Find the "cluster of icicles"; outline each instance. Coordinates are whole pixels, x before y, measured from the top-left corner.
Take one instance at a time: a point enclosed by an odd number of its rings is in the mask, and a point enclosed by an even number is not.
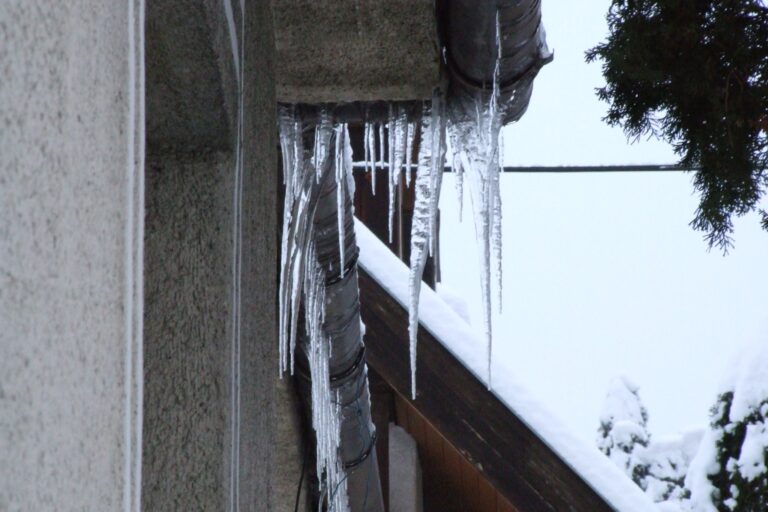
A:
[[[313,217],[322,170],[330,166],[335,175],[337,191],[340,262],[344,262],[344,193],[354,194],[353,167],[363,167],[366,172],[389,170],[389,224],[391,241],[396,192],[404,168],[406,186],[410,186],[410,171],[416,157],[415,200],[411,231],[409,286],[409,329],[412,397],[416,396],[416,349],[420,288],[427,257],[436,251],[438,202],[449,136],[457,189],[461,199],[464,174],[469,182],[480,256],[485,335],[487,340],[488,387],[491,381],[491,261],[497,278],[500,298],[501,272],[501,208],[499,194],[499,131],[501,127],[495,88],[493,94],[478,95],[471,107],[447,112],[443,94],[436,90],[431,102],[425,103],[419,121],[410,123],[403,106],[391,105],[388,123],[366,123],[364,127],[364,161],[354,165],[347,125],[334,120],[328,112],[322,112],[312,126],[305,127],[300,116],[290,107],[282,108],[280,114],[280,138],[286,187],[279,300],[280,372],[293,371],[298,318],[302,296],[304,300],[305,323],[309,340],[308,355],[312,380],[312,419],[317,439],[317,474],[331,511],[346,510],[346,487],[339,457],[339,410],[329,384],[330,340],[323,328],[325,301],[323,290],[326,277],[315,256],[312,231]],[[314,129],[314,147],[305,151],[303,135],[305,128]],[[419,139],[417,156],[412,154],[417,134]]]
[[[325,294],[326,273],[318,261],[313,235],[314,215],[323,170],[328,167],[329,159],[333,158],[333,170],[337,183],[337,194],[340,237],[341,269],[344,261],[343,210],[345,185],[353,192],[351,153],[346,125],[333,125],[330,117],[323,112],[316,127],[312,157],[308,160],[304,149],[302,119],[291,110],[283,108],[280,113],[279,126],[282,151],[285,189],[279,296],[279,329],[280,375],[287,371],[294,372],[295,350],[301,300],[303,296],[304,323],[309,344],[305,349],[311,377],[312,424],[316,434],[316,469],[321,494],[320,505],[327,501],[329,511],[348,511],[347,485],[342,462],[338,455],[340,443],[340,411],[339,398],[331,391],[329,361],[331,352],[330,339],[324,328],[326,299]]]

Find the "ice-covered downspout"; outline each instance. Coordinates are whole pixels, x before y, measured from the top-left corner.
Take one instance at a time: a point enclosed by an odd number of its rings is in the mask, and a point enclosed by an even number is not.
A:
[[[286,187],[280,297],[281,371],[294,370],[294,347],[299,346],[296,360],[300,390],[309,408],[314,433],[318,506],[334,512],[357,511],[384,512],[375,449],[375,430],[372,423],[357,281],[357,254],[352,215],[351,149],[346,124],[334,122],[329,112],[321,111],[317,117],[303,116],[289,106],[280,111],[280,127]]]

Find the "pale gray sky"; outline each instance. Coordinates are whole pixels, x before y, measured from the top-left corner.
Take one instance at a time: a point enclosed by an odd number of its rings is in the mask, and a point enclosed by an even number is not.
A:
[[[690,175],[679,173],[644,173],[638,174],[505,175],[502,179],[504,250],[504,314],[495,316],[495,357],[504,358],[533,393],[588,443],[593,441],[608,380],[621,373],[637,383],[649,411],[652,433],[662,435],[705,423],[720,380],[733,356],[745,342],[768,341],[768,272],[768,234],[760,229],[756,214],[736,221],[735,249],[726,258],[716,251],[708,252],[701,234],[688,227],[698,200],[693,193]],[[594,97],[593,89],[601,84],[599,64],[584,65],[583,52],[606,34],[604,17],[609,1],[544,0],[544,20],[555,59],[537,78],[529,111],[519,123],[505,129],[505,165],[543,165],[675,162],[674,154],[664,142],[645,141],[629,146],[621,130],[608,128],[600,121],[607,108]],[[475,243],[468,200],[465,196],[465,222],[458,225],[452,176],[446,176],[441,197],[441,255],[444,282],[468,300],[475,326],[482,325],[476,254],[466,248]]]

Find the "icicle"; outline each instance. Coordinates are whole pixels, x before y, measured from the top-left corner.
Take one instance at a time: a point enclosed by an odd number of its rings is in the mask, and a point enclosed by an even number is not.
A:
[[[435,257],[437,250],[438,230],[438,217],[439,193],[441,186],[445,162],[446,140],[446,127],[444,98],[440,92],[436,90],[432,97],[432,101],[431,120],[432,124],[431,151],[431,165],[432,189],[437,192],[433,194],[430,215],[430,256]]]
[[[502,54],[500,12],[497,8],[495,22],[497,55],[494,70],[489,124],[489,143],[492,153],[495,152],[495,169],[489,169],[491,181],[491,239],[495,271],[498,307],[499,314],[502,310],[502,252],[501,223],[502,217],[500,187],[500,146],[502,122],[501,124],[499,79]],[[492,337],[488,343],[488,386],[491,387],[492,347]]]
[[[383,170],[385,166],[385,143],[384,128],[384,124],[380,123],[378,127],[379,145],[379,165]]]
[[[289,368],[293,371],[295,339],[300,283],[302,261],[302,240],[308,227],[306,216],[306,202],[302,200],[306,182],[311,183],[311,176],[307,179],[309,173],[305,173],[302,138],[302,127],[300,121],[293,110],[282,109],[280,115],[280,137],[284,167],[284,180],[286,184],[281,260],[281,275],[279,295],[279,334],[280,376]]]
[[[323,164],[327,161],[329,148],[328,146],[333,128],[333,121],[331,116],[326,108],[322,108],[320,112],[320,123],[316,129],[315,148],[315,153],[317,156],[314,161],[317,183],[320,183],[321,178],[323,171]]]
[[[452,139],[458,146],[463,170],[469,180],[475,228],[480,256],[481,287],[484,318],[484,327],[487,347],[488,387],[491,385],[492,328],[491,319],[491,257],[493,256],[497,279],[501,279],[501,205],[499,189],[498,143],[498,134],[500,127],[500,113],[491,107],[493,100],[487,102],[479,93],[475,99],[472,115],[454,112],[448,128]],[[480,114],[479,122],[475,117],[478,110]]]
[[[495,194],[489,174],[490,169],[487,160],[478,154],[476,159],[470,163],[470,167],[466,171],[468,175],[472,198],[472,205],[474,213],[475,229],[479,247],[480,257],[480,279],[484,320],[484,326],[488,354],[489,388],[490,386],[490,365],[492,334],[491,313],[490,265],[491,247],[491,216],[493,212],[493,201]]]
[[[405,176],[405,181],[406,187],[410,187],[411,178],[411,174],[413,170],[413,142],[415,134],[415,123],[407,123],[406,147],[406,151],[405,158],[406,163]]]
[[[315,168],[316,172],[317,183],[321,182],[320,181],[321,171],[320,163],[322,159],[320,153],[320,149],[321,145],[319,139],[321,131],[316,128],[314,136],[313,153],[313,157],[312,162]]]
[[[455,187],[459,206],[458,213],[459,221],[463,222],[463,189],[464,167],[460,150],[459,142],[453,137],[451,137],[452,171],[455,177]]]
[[[335,148],[335,162],[334,166],[337,196],[337,212],[338,234],[340,258],[340,278],[344,278],[345,246],[345,228],[344,215],[345,195],[344,191],[347,184],[347,175],[345,151],[347,145],[348,131],[346,122],[338,126],[336,135]]]
[[[396,179],[397,172],[394,165],[394,159],[395,147],[397,143],[395,139],[396,128],[395,127],[396,121],[393,104],[389,103],[389,118],[387,131],[388,139],[388,164],[389,164],[387,177],[388,187],[388,238],[390,245],[393,240],[393,226],[395,199],[395,193],[397,184]]]
[[[430,111],[426,106],[424,111],[417,171],[415,183],[415,202],[412,220],[411,235],[411,246],[409,280],[409,323],[411,382],[411,391],[412,399],[416,399],[416,363],[419,298],[423,271],[426,262],[430,231],[429,226],[429,214],[431,199],[431,192],[430,188],[431,178],[429,174],[431,157],[430,153],[431,123],[426,122]]]
[[[371,156],[372,164],[372,172],[371,176],[372,190],[372,194],[375,195],[376,193],[376,128],[375,124],[371,123],[369,133],[368,143],[370,147],[369,151]]]
[[[342,147],[342,162],[344,166],[344,173],[346,177],[346,184],[347,188],[346,193],[350,198],[354,198],[356,189],[353,172],[354,168],[353,161],[353,152],[347,124],[344,124],[344,141]],[[352,211],[354,214],[354,203],[352,200]]]
[[[497,202],[496,200],[497,209],[494,213],[494,252],[497,270],[497,287],[498,313],[502,312],[503,297],[502,276],[502,244],[501,221],[502,215],[500,193],[500,185],[497,189]],[[499,181],[503,175],[504,155],[504,151],[503,136],[499,130],[498,145],[498,154],[499,156],[498,163]]]
[[[402,106],[399,106],[396,113],[394,107],[390,104],[390,112],[388,128],[389,171],[388,178],[389,193],[388,214],[389,242],[392,243],[393,239],[393,230],[395,203],[397,191],[399,186],[405,153],[406,126],[407,122],[406,113]]]
[[[400,183],[400,177],[403,171],[406,158],[407,144],[407,127],[408,129],[407,114],[405,108],[401,106],[398,109],[396,125],[396,135],[395,166],[397,174],[397,182]]]
[[[452,106],[448,130],[451,138],[454,170],[457,174],[457,192],[462,193],[463,183],[460,178],[466,175],[470,188],[474,221],[480,259],[480,279],[484,319],[484,328],[487,345],[487,384],[490,389],[492,381],[491,364],[492,360],[491,273],[495,274],[500,309],[501,282],[502,278],[501,265],[502,248],[501,241],[501,218],[499,138],[503,114],[499,99],[499,73],[501,54],[500,18],[497,10],[496,24],[497,62],[494,70],[493,87],[490,93],[480,90],[474,97]]]
[[[366,122],[364,125],[363,146],[364,146],[364,172],[369,172],[369,167],[370,149],[368,143],[368,139],[370,131],[370,124]]]
[[[409,326],[412,399],[416,397],[416,364],[419,298],[423,273],[429,251],[433,243],[432,239],[435,235],[436,215],[445,154],[445,121],[442,97],[437,92],[433,97],[431,106],[425,106],[423,113],[415,191],[416,195],[411,230],[411,246],[409,280]]]
[[[407,119],[405,109],[399,105],[395,121],[394,134],[393,140],[394,148],[392,152],[394,161],[390,162],[391,181],[394,192],[392,200],[396,199],[396,196],[400,186],[402,172],[406,149],[406,141]],[[391,205],[390,218],[390,233],[393,222],[394,205]],[[402,201],[398,201],[400,208],[402,207]],[[390,243],[392,238],[390,234]],[[402,219],[402,215],[398,218]]]

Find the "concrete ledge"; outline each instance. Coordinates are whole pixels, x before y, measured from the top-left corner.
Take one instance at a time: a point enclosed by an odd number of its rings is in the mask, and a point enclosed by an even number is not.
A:
[[[387,100],[402,101],[428,99],[441,78],[433,0],[272,0],[275,24],[277,100],[288,103],[318,103]]]

